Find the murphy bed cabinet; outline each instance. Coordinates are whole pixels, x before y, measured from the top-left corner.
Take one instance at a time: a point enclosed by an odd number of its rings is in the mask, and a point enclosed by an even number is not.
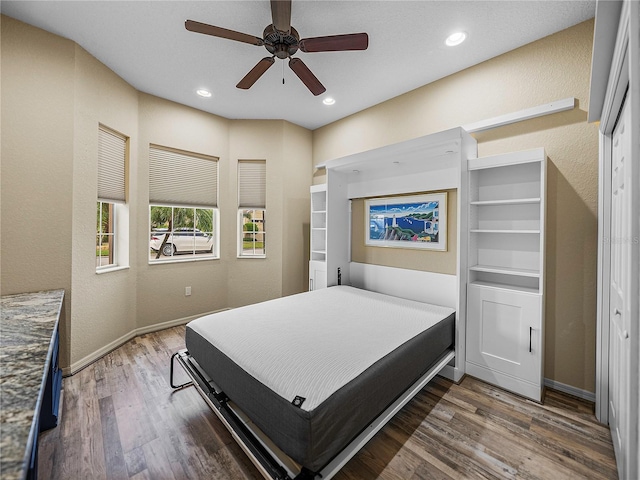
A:
[[[450,367],[450,378],[459,382],[464,374],[465,356],[467,265],[468,240],[466,208],[467,204],[467,159],[477,157],[477,142],[461,127],[451,129],[328,160],[317,167],[326,171],[326,184],[311,186],[311,198],[309,288],[316,289],[340,284],[351,285],[356,276],[360,275],[365,264],[352,262],[351,255],[352,242],[365,242],[365,238],[351,238],[351,202],[363,199],[456,189],[457,195],[457,211],[449,210],[457,222],[457,233],[449,238],[452,245],[457,245],[455,273],[450,275],[457,288],[454,299],[456,311],[456,356]]]
[[[467,308],[466,373],[536,401],[542,401],[544,348],[544,272],[546,161],[544,148],[468,160],[469,188],[468,219],[469,233]]]

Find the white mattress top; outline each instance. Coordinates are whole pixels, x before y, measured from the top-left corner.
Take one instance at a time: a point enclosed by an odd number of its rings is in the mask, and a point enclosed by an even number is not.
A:
[[[204,337],[256,379],[290,402],[298,396],[305,398],[301,408],[309,412],[319,405],[334,392],[356,377],[378,360],[415,336],[453,313],[453,309],[384,295],[347,286],[337,286],[282,298],[205,316],[193,321],[189,325],[194,331]]]

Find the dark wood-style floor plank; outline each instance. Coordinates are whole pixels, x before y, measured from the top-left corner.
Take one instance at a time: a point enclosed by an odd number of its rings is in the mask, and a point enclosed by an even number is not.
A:
[[[39,470],[52,480],[78,478],[131,480],[262,479],[260,474],[229,433],[193,388],[174,390],[169,385],[169,364],[172,353],[184,347],[185,328],[181,326],[135,338],[73,376],[64,379],[61,425],[40,435]],[[336,480],[392,479],[396,480],[507,479],[617,479],[609,428],[596,422],[591,403],[551,390],[547,391],[544,405],[539,405],[470,377],[458,385],[437,376],[337,474]],[[176,382],[186,378],[177,365]]]

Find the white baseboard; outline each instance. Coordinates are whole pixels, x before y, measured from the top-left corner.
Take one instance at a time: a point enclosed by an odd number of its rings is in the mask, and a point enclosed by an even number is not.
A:
[[[156,324],[135,329],[113,341],[98,350],[71,364],[71,366],[62,369],[63,376],[73,375],[105,355],[125,344],[125,343],[138,336],[162,330],[176,326],[185,324],[197,318],[229,309],[225,308],[219,310],[203,313]]]
[[[546,378],[544,380],[544,385],[549,388],[574,396],[581,399],[589,401],[595,403],[595,393],[584,390]]]

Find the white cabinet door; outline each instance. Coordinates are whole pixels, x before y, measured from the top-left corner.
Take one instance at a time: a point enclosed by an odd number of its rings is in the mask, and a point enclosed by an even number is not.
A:
[[[628,384],[630,376],[630,302],[629,304],[631,265],[630,257],[631,253],[631,221],[630,162],[631,138],[628,129],[630,111],[625,102],[620,115],[620,119],[613,133],[611,185],[611,238],[617,241],[611,241],[610,300],[609,393],[609,421],[620,477],[626,477],[628,436],[629,400]]]
[[[321,289],[327,287],[327,280],[326,263],[319,261],[309,261],[309,291]]]
[[[509,290],[471,285],[468,290],[467,321],[467,353],[468,373],[494,384],[537,400],[542,387],[541,368],[542,351],[541,310],[541,299],[540,295]],[[518,385],[523,382],[532,384],[521,390]]]

